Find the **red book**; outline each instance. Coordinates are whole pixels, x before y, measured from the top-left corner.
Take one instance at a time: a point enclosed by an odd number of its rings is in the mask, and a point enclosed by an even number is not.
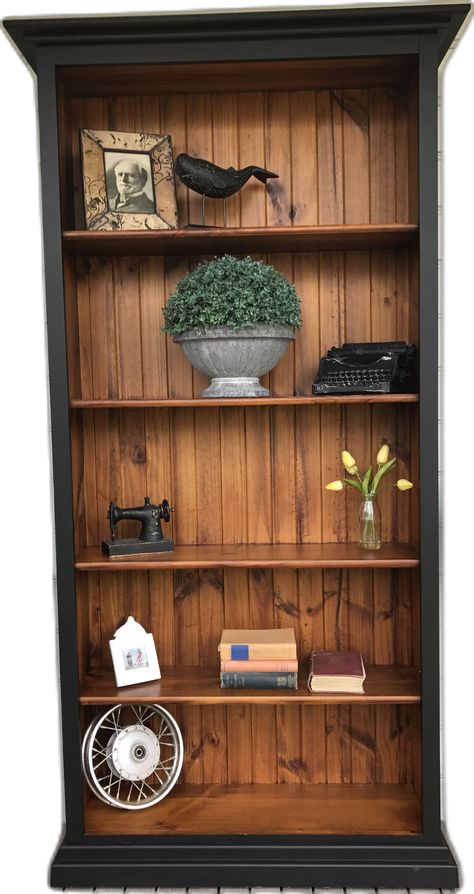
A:
[[[366,675],[362,656],[357,651],[320,651],[314,650],[311,654],[309,671],[308,686],[311,692],[339,692],[363,694],[364,690],[363,685]]]
[[[298,668],[298,660],[221,660],[221,671],[226,672],[273,672],[278,673],[297,672]]]

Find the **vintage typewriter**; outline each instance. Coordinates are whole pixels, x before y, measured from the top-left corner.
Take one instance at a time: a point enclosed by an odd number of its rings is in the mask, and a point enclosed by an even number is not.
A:
[[[312,388],[313,393],[317,395],[321,394],[380,393],[401,393],[416,389],[416,376],[415,363],[416,351],[415,346],[399,341],[393,342],[361,343],[347,343],[338,348],[333,346],[321,360],[319,370]]]

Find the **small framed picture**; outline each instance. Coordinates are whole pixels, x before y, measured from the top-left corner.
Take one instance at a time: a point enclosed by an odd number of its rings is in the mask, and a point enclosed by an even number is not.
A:
[[[177,211],[173,167],[171,137],[167,135],[102,131],[82,129],[80,135],[86,227],[93,230],[173,229],[177,227]]]
[[[146,633],[145,629],[130,616],[125,623],[117,629],[113,639],[109,641],[117,687],[125,686],[160,679],[161,675],[153,637],[152,633]]]

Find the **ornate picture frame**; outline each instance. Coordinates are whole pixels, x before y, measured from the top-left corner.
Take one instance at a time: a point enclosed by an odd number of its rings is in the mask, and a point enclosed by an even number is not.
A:
[[[171,136],[146,133],[134,133],[81,129],[80,138],[86,229],[97,230],[139,230],[172,229],[177,227],[177,210],[173,169]]]

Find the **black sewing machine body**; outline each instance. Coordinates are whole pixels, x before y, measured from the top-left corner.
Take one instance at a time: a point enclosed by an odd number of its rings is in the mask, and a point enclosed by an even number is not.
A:
[[[151,504],[150,499],[147,495],[144,499],[144,505],[139,507],[121,508],[114,501],[110,503],[107,517],[110,521],[111,533],[111,539],[102,541],[102,550],[108,557],[169,551],[173,551],[173,540],[164,537],[161,522],[162,520],[169,522],[172,510],[167,500],[163,500],[161,504]],[[138,538],[117,538],[116,525],[123,520],[140,521],[142,526]]]

